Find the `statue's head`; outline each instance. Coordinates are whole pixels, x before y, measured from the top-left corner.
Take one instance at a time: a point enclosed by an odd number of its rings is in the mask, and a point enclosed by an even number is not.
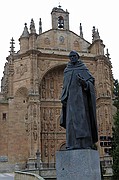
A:
[[[68,56],[71,62],[72,63],[76,63],[80,57],[78,53],[77,52],[73,50],[73,51],[70,52]]]

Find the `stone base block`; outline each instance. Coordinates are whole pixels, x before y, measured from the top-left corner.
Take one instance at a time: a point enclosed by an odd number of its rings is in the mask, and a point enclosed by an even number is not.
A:
[[[27,169],[31,170],[36,169],[36,159],[34,158],[29,158],[27,164]]]
[[[59,151],[56,152],[56,168],[57,180],[101,180],[100,162],[99,157],[98,151],[89,149],[81,149],[83,150],[78,149],[77,150],[73,150]]]

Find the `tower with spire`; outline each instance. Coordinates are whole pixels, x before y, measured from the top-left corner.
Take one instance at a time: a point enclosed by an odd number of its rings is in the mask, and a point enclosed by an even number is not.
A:
[[[83,33],[82,28],[82,24],[80,22],[80,37],[83,38]]]
[[[53,8],[51,13],[52,19],[52,29],[60,29],[69,30],[69,12],[66,10],[65,12],[61,7],[61,5],[59,5],[57,9],[57,7]]]
[[[40,17],[39,24],[39,36],[42,32],[42,22]]]
[[[20,53],[23,53],[27,51],[28,49],[29,51],[29,32],[27,27],[27,23],[25,23],[24,29],[22,34],[19,39],[20,43]]]

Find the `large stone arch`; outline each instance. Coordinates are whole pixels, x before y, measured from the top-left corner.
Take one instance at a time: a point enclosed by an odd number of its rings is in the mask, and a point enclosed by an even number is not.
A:
[[[66,65],[64,64],[65,65],[55,66],[49,69],[48,70],[43,76],[41,80],[40,87],[40,95],[41,101],[45,99],[45,100],[48,99],[53,99],[57,100],[55,99],[59,100],[60,96],[59,98],[61,92],[63,77],[63,72]],[[53,95],[53,91],[55,92],[54,97]]]
[[[42,82],[44,77],[50,72],[56,69],[63,68],[64,69],[66,67],[67,63],[62,63],[64,64],[58,63],[57,63],[53,65],[48,65],[44,63],[44,65],[42,64],[43,65],[39,68],[42,68],[43,66],[42,73],[38,73],[40,74],[39,82],[39,86],[40,86]],[[46,67],[47,67],[47,68],[46,69]]]
[[[40,116],[41,122],[41,141],[42,161],[48,164],[48,166],[55,162],[55,154],[56,150],[58,150],[60,145],[65,141],[65,131],[64,129],[60,127],[59,122],[61,109],[61,105],[60,98],[63,81],[63,73],[65,66],[66,65],[61,65],[59,66],[53,67],[53,68],[47,71],[47,72],[42,79],[40,86],[40,91],[41,111],[41,118]]]
[[[14,109],[17,113],[18,114],[19,113],[23,115],[26,114],[27,110],[28,96],[28,89],[25,87],[20,87],[20,89],[19,87],[15,93],[14,100]]]
[[[28,93],[28,89],[26,87],[22,87],[16,90],[18,91],[15,92],[14,101],[14,108],[18,110],[19,108],[20,111],[27,107]]]
[[[28,89],[25,87],[20,87],[20,89],[19,87],[15,93],[15,97],[18,97],[20,95],[26,97],[24,96],[28,96]]]

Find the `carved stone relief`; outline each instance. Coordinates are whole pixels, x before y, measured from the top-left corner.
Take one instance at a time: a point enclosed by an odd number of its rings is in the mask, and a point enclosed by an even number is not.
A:
[[[41,127],[42,145],[42,149],[44,149],[44,153],[43,160],[44,158],[44,161],[47,156],[53,163],[55,160],[55,153],[57,145],[57,139],[62,139],[63,135],[62,134],[63,130],[59,128],[59,119],[61,108],[60,100],[59,98],[61,93],[61,89],[63,78],[63,72],[64,68],[63,67],[61,68],[53,69],[53,70],[48,72],[44,77],[41,84],[41,88],[40,93],[41,91]],[[61,137],[60,134],[59,134],[61,131]],[[51,153],[48,153],[49,152]]]
[[[38,131],[37,122],[35,120],[33,123],[33,135],[34,141],[37,141],[38,135]]]
[[[107,81],[109,77],[109,72],[107,68],[105,68],[105,71],[104,74]]]
[[[48,157],[48,143],[49,142],[45,141],[44,146],[44,153],[45,157]]]
[[[49,61],[45,60],[40,60],[38,66],[41,71],[43,71],[49,67],[50,63]]]
[[[59,100],[61,92],[63,77],[63,70],[59,69],[57,71],[57,69],[55,70],[54,71],[47,74],[46,75],[43,79],[42,81],[41,88],[41,99],[57,99]]]
[[[78,40],[75,40],[74,43],[74,47],[78,47],[79,49],[79,44]]]
[[[51,156],[54,156],[55,154],[55,142],[52,140],[50,144],[50,148],[51,150],[50,153],[51,151]]]
[[[60,44],[64,44],[65,38],[62,36],[60,36],[59,39]]]
[[[49,45],[50,45],[50,40],[47,36],[44,40],[44,44]]]
[[[28,67],[27,69],[27,64],[19,64],[21,65],[17,66],[15,70],[16,74],[18,74],[20,77],[24,75],[25,72],[27,72]]]
[[[88,67],[92,75],[95,76],[95,72],[97,71],[96,65],[93,61],[93,63],[90,63]]]

